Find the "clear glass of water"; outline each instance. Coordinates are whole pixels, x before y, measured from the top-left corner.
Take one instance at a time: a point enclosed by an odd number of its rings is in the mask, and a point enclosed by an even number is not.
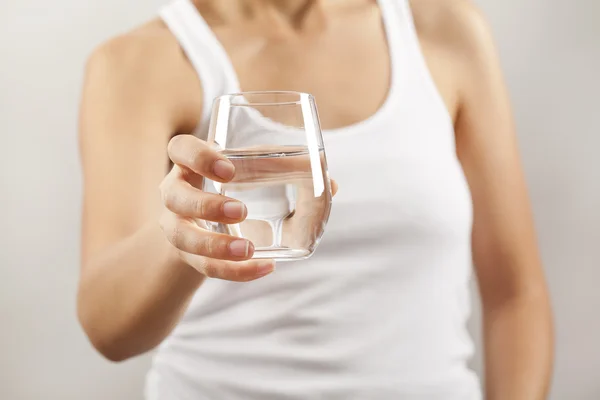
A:
[[[210,230],[248,239],[253,242],[255,249],[253,258],[270,258],[280,261],[305,259],[313,254],[323,234],[330,213],[332,197],[323,141],[316,107],[313,97],[306,93],[278,91],[274,92],[249,92],[220,96],[214,101],[207,142],[224,155],[234,164],[236,171],[233,181],[224,184],[205,179],[204,190],[240,200],[247,206],[248,214],[246,220],[239,224],[207,223]]]

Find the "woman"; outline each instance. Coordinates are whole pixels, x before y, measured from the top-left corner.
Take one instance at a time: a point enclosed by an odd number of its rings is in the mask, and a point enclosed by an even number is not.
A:
[[[473,347],[465,327],[469,312],[468,283],[473,259],[481,295],[484,315],[486,400],[543,400],[547,392],[552,360],[551,314],[516,144],[508,98],[489,29],[475,7],[463,0],[228,0],[176,0],[162,10],[161,17],[108,42],[95,51],[88,64],[81,109],[81,148],[85,179],[81,278],[78,300],[79,319],[94,346],[111,361],[125,360],[159,346],[147,381],[146,398],[163,400],[196,399],[481,399],[479,383],[467,366]],[[186,222],[189,217],[226,222],[242,221],[247,213],[244,204],[198,190],[203,177],[225,182],[235,175],[234,166],[204,143],[212,98],[241,90],[294,90],[313,93],[319,106],[330,170],[340,186],[324,240],[311,260],[282,265],[275,274],[273,261],[251,260],[253,245],[228,236],[212,234]]]

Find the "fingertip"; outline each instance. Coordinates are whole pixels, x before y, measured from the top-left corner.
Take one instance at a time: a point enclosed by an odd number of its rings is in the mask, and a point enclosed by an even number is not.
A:
[[[226,201],[223,205],[223,212],[224,216],[232,220],[242,221],[246,218],[247,214],[247,207],[242,203],[238,201]]]
[[[255,250],[255,248],[254,243],[253,243],[250,241],[248,241],[248,249],[246,258],[249,259],[250,259],[253,257]]]
[[[236,258],[243,259],[247,259],[251,258],[254,253],[254,247],[253,243],[247,240],[243,239],[238,239],[229,243],[229,251],[230,255]]]
[[[331,181],[332,195],[333,196],[335,196],[338,190],[338,185],[336,181],[332,179]]]
[[[274,260],[264,260],[259,263],[256,270],[256,277],[258,278],[263,277],[271,273],[275,270],[276,264]]]
[[[222,159],[218,159],[213,165],[213,173],[218,177],[225,181],[229,181],[233,178],[235,173],[235,169],[234,165],[230,162]]]

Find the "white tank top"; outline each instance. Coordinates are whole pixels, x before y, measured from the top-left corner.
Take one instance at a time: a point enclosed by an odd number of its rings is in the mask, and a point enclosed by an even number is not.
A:
[[[274,274],[247,284],[208,279],[198,290],[181,322],[157,350],[147,379],[146,396],[148,400],[459,400],[481,400],[478,378],[466,365],[474,349],[465,325],[470,313],[471,246],[472,206],[468,187],[455,152],[453,123],[427,69],[415,31],[408,0],[379,0],[390,49],[392,78],[388,98],[376,114],[359,124],[323,132],[330,173],[340,184],[323,240],[311,259],[281,264]],[[240,91],[238,79],[225,51],[190,0],[176,0],[161,10],[162,18],[179,41],[200,76],[206,100],[197,134],[205,138],[212,99],[218,95]]]

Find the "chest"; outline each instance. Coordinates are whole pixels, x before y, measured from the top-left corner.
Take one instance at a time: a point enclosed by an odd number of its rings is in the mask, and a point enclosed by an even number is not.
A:
[[[399,50],[389,47],[389,28],[384,23],[380,9],[374,3],[372,6],[332,18],[325,27],[308,34],[288,35],[273,38],[273,34],[252,22],[246,22],[239,26],[213,29],[228,54],[239,81],[239,85],[242,91],[265,90],[287,90],[313,93],[318,105],[323,129],[332,129],[351,125],[364,120],[375,114],[385,101],[389,93],[393,72],[392,53]],[[452,88],[444,83],[444,91],[448,92],[447,98],[451,98]]]

